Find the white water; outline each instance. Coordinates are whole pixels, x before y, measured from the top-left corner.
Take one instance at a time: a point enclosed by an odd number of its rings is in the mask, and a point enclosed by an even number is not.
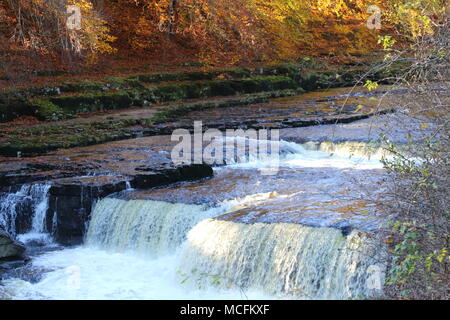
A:
[[[119,251],[132,251],[148,256],[158,256],[173,252],[183,243],[189,230],[202,220],[222,214],[226,212],[225,207],[218,207],[208,208],[207,206],[182,204],[178,203],[174,204],[160,201],[140,200],[123,200],[111,198],[107,198],[100,201],[96,206],[91,219],[86,241],[86,245]]]
[[[221,206],[211,208],[199,205],[173,204],[159,201],[141,200],[123,200],[108,198],[99,201],[95,208],[86,239],[86,245],[82,247],[52,252],[38,257],[33,261],[33,266],[54,270],[45,274],[44,279],[35,285],[21,280],[11,279],[3,282],[4,288],[0,287],[0,296],[16,299],[247,299],[270,299],[269,295],[251,289],[243,292],[238,288],[222,290],[213,286],[204,288],[194,288],[187,284],[183,284],[178,275],[180,268],[180,246],[185,241],[187,233],[201,220],[222,214],[233,208],[241,208],[274,196],[273,194],[262,194],[224,202]]]
[[[32,189],[32,195],[34,192],[35,196],[36,205],[34,209],[34,215],[32,221],[32,232],[39,233],[43,233],[47,231],[46,224],[46,215],[48,208],[49,202],[48,193],[50,189],[51,185],[49,184],[42,185],[33,185]],[[33,188],[37,186],[37,190]]]
[[[0,295],[17,299],[254,299],[297,298],[343,299],[361,297],[372,293],[366,285],[369,276],[370,259],[362,253],[366,250],[364,234],[355,231],[346,238],[336,229],[306,227],[293,224],[257,224],[249,225],[206,218],[232,210],[253,205],[277,196],[272,192],[224,202],[220,207],[210,208],[195,205],[173,204],[159,201],[103,199],[96,206],[84,246],[44,254],[33,261],[34,266],[54,270],[45,274],[44,279],[35,285],[15,278],[4,282],[5,287]],[[184,241],[188,233],[188,241]]]
[[[6,193],[0,200],[0,226],[3,226],[7,232],[14,236],[17,236],[23,242],[36,237],[40,238],[47,237],[46,230],[46,215],[48,207],[49,196],[48,192],[52,184],[44,183],[46,184],[23,185],[16,193]],[[17,235],[16,222],[18,206],[26,200],[30,200],[31,209],[33,213],[31,224],[31,229],[27,234]]]
[[[170,203],[147,200],[123,200],[107,198],[98,202],[92,215],[85,246],[47,253],[35,259],[32,265],[50,270],[39,283],[33,284],[15,279],[4,281],[4,287],[0,287],[0,296],[16,299],[249,299],[264,299],[284,297],[299,298],[342,299],[362,297],[374,293],[367,285],[371,260],[361,252],[368,251],[363,233],[353,231],[349,237],[343,237],[339,230],[324,228],[311,228],[293,224],[258,224],[248,225],[211,219],[218,215],[245,207],[250,207],[278,195],[272,192],[224,202],[216,207]],[[282,142],[282,165],[292,167],[331,167],[364,169],[382,167],[378,159],[369,160],[363,156],[354,158],[311,150],[294,143]],[[261,168],[275,159],[257,160],[234,165],[240,167]]]
[[[201,272],[211,277],[218,276],[226,283],[243,288],[253,288],[278,296],[283,295],[306,299],[346,299],[366,296],[373,293],[368,286],[372,259],[366,237],[363,233],[354,231],[347,237],[343,237],[339,230],[327,228],[314,228],[293,224],[244,224],[210,219],[202,222],[190,231],[183,253],[181,264],[186,274]]]
[[[270,296],[252,290],[246,291],[245,295],[239,290],[219,290],[213,287],[200,290],[181,284],[176,275],[179,267],[178,256],[174,254],[153,260],[129,253],[118,253],[87,247],[80,247],[45,254],[35,259],[32,264],[37,267],[50,268],[54,270],[46,274],[43,280],[35,284],[15,279],[11,279],[3,282],[4,287],[0,286],[0,297],[12,299],[96,299],[125,299],[129,300],[146,299],[231,299],[268,299]]]
[[[49,191],[51,187],[51,184],[38,184],[31,187],[31,195],[34,204],[33,209],[33,215],[32,222],[31,231],[21,235],[18,235],[17,238],[21,241],[25,243],[32,241],[36,241],[49,244],[53,241],[50,235],[47,231],[46,222],[46,216],[49,204]]]
[[[242,157],[228,163],[228,167],[232,168],[267,169],[275,169],[284,167],[291,168],[301,167],[306,168],[310,167],[313,168],[327,167],[338,168],[348,168],[361,170],[376,169],[382,169],[383,165],[381,161],[382,157],[386,157],[388,155],[377,147],[371,147],[366,144],[356,143],[341,143],[337,144],[331,143],[325,143],[317,144],[313,143],[299,144],[293,142],[283,141],[277,142],[267,142],[267,144],[276,144],[276,148],[280,153],[271,153],[270,151],[266,154],[260,155],[256,152],[250,153],[246,157]],[[237,140],[237,146],[243,149],[242,145],[249,145],[249,139]]]
[[[14,236],[16,233],[16,218],[17,214],[16,209],[17,205],[26,197],[29,186],[24,185],[15,193],[7,193],[1,197],[0,202],[0,226],[6,230],[10,234]]]

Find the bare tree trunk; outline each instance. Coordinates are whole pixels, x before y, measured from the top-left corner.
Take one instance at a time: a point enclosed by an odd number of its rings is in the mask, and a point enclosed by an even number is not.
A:
[[[178,19],[178,15],[177,0],[171,0],[171,3],[169,9],[169,22],[168,33],[170,34],[174,34],[176,30],[176,26]]]

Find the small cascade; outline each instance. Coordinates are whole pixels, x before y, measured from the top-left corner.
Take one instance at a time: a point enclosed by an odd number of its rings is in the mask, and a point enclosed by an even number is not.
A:
[[[91,219],[86,238],[86,245],[111,249],[119,251],[133,251],[149,256],[159,256],[173,252],[185,241],[188,231],[203,219],[210,218],[224,213],[226,209],[222,207],[209,207],[205,205],[192,205],[146,200],[125,200],[110,198],[105,198],[97,203]]]
[[[18,191],[14,193],[0,193],[0,226],[4,228],[7,232],[14,236],[28,232],[36,234],[41,234],[46,232],[46,215],[48,208],[49,194],[48,194],[51,184],[44,184],[22,185]]]
[[[278,169],[284,167],[320,167],[343,168],[366,169],[380,169],[384,167],[381,161],[382,157],[387,155],[380,146],[372,146],[366,143],[319,143],[312,142],[301,144],[282,140],[275,142],[266,142],[271,145],[274,152],[258,153],[258,149],[245,149],[245,153],[241,152],[242,156],[232,161],[227,162],[230,168],[239,168],[258,169],[262,170],[266,168]],[[243,144],[246,140],[246,147],[250,140],[241,139],[239,143]]]
[[[345,238],[340,230],[327,228],[313,228],[295,224],[245,224],[209,219],[200,223],[190,231],[184,248],[180,265],[186,278],[194,277],[198,283],[199,273],[205,282],[211,281],[209,278],[219,279],[227,286],[237,286],[243,289],[254,288],[270,294],[308,299],[340,299],[359,298],[379,293],[380,288],[376,288],[377,281],[372,281],[375,285],[367,283],[372,277],[381,276],[381,271],[374,275],[373,272],[382,269],[371,264],[374,257],[365,235],[355,230]]]
[[[388,154],[379,146],[366,143],[352,142],[335,143],[327,142],[318,143],[314,142],[310,142],[302,144],[298,144],[293,142],[281,141],[282,161],[288,166],[321,167],[351,168],[368,169],[378,169],[383,167],[381,159]]]
[[[43,185],[37,184],[39,185],[33,185],[30,192],[33,199],[35,203],[33,219],[32,220],[32,232],[39,233],[44,233],[47,231],[46,224],[46,216],[49,204],[49,200],[48,193],[50,189],[51,185],[49,184],[41,184]]]
[[[279,156],[284,157],[287,155],[296,154],[302,155],[306,157],[316,157],[324,156],[324,153],[341,156],[346,158],[357,157],[369,160],[372,159],[380,159],[388,154],[380,143],[352,142],[354,141],[338,142],[311,142],[299,143],[282,140],[258,140],[245,137],[237,137],[233,139],[229,138],[225,139],[226,143],[225,154],[228,156],[227,152],[235,157],[226,157],[227,163],[229,164],[268,159],[273,159]]]
[[[0,227],[7,231],[10,234],[14,236],[16,235],[16,231],[17,207],[19,203],[23,201],[27,195],[28,190],[30,186],[24,185],[15,193],[6,193],[0,194]]]
[[[130,181],[126,181],[126,189],[128,190],[132,190],[133,188],[132,189],[131,182]]]
[[[350,142],[345,142],[336,143],[328,142],[309,142],[301,145],[307,150],[325,152],[330,154],[337,155],[343,157],[352,158],[371,159],[378,160],[389,156],[389,152],[378,143],[370,144],[372,143],[358,142]]]
[[[30,195],[33,200],[33,215],[31,223],[31,231],[24,234],[18,236],[18,239],[25,243],[28,243],[32,241],[36,244],[36,243],[43,244],[48,244],[52,242],[52,239],[50,235],[47,231],[46,223],[48,207],[49,207],[49,191],[51,187],[51,184],[38,184],[32,186],[30,190]]]
[[[199,182],[200,198],[191,202],[209,202],[202,205],[149,200],[145,194],[141,199],[124,200],[122,196],[140,193],[127,183],[127,192],[117,198],[108,197],[95,202],[85,238],[85,245],[70,251],[64,250],[42,256],[42,266],[54,270],[48,276],[51,281],[30,285],[31,294],[56,297],[67,295],[63,268],[80,265],[89,281],[85,285],[86,290],[77,291],[77,298],[95,297],[108,297],[113,291],[117,297],[136,298],[154,298],[169,297],[175,291],[181,298],[192,292],[204,294],[211,291],[217,296],[233,296],[250,293],[272,298],[325,299],[356,299],[382,295],[384,266],[376,264],[382,249],[373,246],[367,233],[355,230],[344,233],[339,229],[320,227],[310,227],[281,220],[261,224],[264,215],[277,214],[273,209],[274,204],[283,210],[296,205],[294,196],[306,192],[314,193],[321,201],[321,189],[291,189],[295,183],[306,183],[299,177],[308,177],[306,168],[321,168],[310,171],[316,173],[325,168],[330,176],[336,174],[336,179],[325,178],[328,184],[323,187],[333,186],[344,170],[356,178],[366,170],[382,168],[379,149],[370,150],[369,145],[315,143],[301,144],[279,140],[272,150],[278,150],[276,154],[259,155],[246,148],[246,154],[231,159],[231,165],[216,169],[233,177],[242,169],[280,168],[283,187],[272,184],[274,180],[263,175],[257,179],[243,178],[232,183],[248,183],[252,188],[233,191],[225,185],[218,188],[219,192],[230,192],[230,196],[208,197],[213,192],[211,181]],[[48,215],[49,184],[23,185],[17,192],[1,194],[0,224],[30,246],[52,243],[46,229],[47,224],[56,223],[56,215]],[[19,232],[16,224],[24,207],[31,207],[27,229]],[[99,270],[110,270],[116,278],[112,282],[107,271],[102,281],[103,289],[96,291],[99,281]],[[239,220],[227,222],[225,213],[243,214]],[[177,193],[164,195],[162,191],[162,199],[177,201]],[[298,168],[299,178],[289,180],[288,175],[295,174]],[[12,281],[8,286],[14,288],[19,285]],[[52,296],[54,287],[56,282],[57,295]],[[187,199],[193,189],[186,189]],[[269,186],[252,187],[260,183]],[[139,259],[139,265],[129,267]],[[169,289],[161,294],[162,287]],[[140,275],[146,269],[145,277]],[[226,181],[218,179],[214,183]]]

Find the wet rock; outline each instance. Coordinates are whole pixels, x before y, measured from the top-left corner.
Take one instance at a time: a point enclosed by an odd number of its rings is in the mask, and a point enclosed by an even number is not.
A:
[[[0,197],[1,209],[0,216],[3,216],[3,225],[5,230],[13,234],[18,234],[25,233],[31,229],[31,225],[33,213],[33,200],[29,194],[30,188],[27,186],[18,185],[10,188],[5,188],[4,192],[0,192]]]
[[[346,225],[348,226],[344,226],[340,228],[341,231],[343,236],[345,237],[349,235],[352,231],[354,228],[352,226]]]
[[[62,182],[54,184],[50,190],[49,207],[47,214],[47,228],[54,236],[56,241],[64,245],[74,245],[82,243],[84,233],[86,229],[86,224],[89,219],[91,211],[95,201],[113,193],[126,189],[126,182],[124,181],[95,185],[86,185],[81,181],[75,181],[71,182]]]
[[[55,183],[50,190],[49,208],[47,212],[47,228],[54,236],[57,242],[64,245],[77,245],[82,243],[93,206],[97,200],[101,199],[111,194],[126,190],[128,187],[127,181],[130,180],[129,183],[132,188],[145,189],[162,186],[182,181],[195,180],[209,177],[213,175],[213,169],[208,165],[189,165],[180,167],[164,164],[160,165],[146,166],[140,166],[140,172],[124,180],[124,177],[120,178],[112,177],[94,177],[90,180],[81,178],[67,179]]]
[[[4,230],[0,230],[0,259],[15,257],[22,255],[25,251],[26,250],[25,245],[15,240],[5,231]]]
[[[177,167],[155,169],[147,168],[137,168],[146,173],[136,175],[131,182],[132,188],[145,189],[165,185],[181,181],[196,180],[213,176],[213,170],[209,165],[201,164],[192,165]]]
[[[16,214],[15,225],[16,232],[19,234],[25,233],[29,231],[31,229],[33,213],[33,202],[31,198],[27,197],[20,202],[16,204],[15,210]]]
[[[19,279],[32,283],[37,283],[41,281],[46,272],[49,272],[50,270],[44,268],[34,267],[26,261],[14,261],[16,262],[7,263],[0,267],[0,272],[3,266],[4,271],[2,275],[0,275],[0,279],[12,279],[10,278]]]

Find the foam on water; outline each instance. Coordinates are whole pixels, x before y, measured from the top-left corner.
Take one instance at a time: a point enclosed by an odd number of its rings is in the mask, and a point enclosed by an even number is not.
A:
[[[4,287],[0,286],[0,295],[7,299],[124,299],[128,300],[145,299],[233,299],[270,299],[270,296],[250,289],[244,293],[237,289],[220,290],[214,286],[200,289],[181,283],[177,276],[179,265],[178,255],[174,254],[152,260],[130,253],[118,253],[87,247],[78,247],[44,254],[33,261],[34,266],[54,270],[45,274],[43,279],[35,284],[15,279],[3,281]]]
[[[381,158],[387,155],[377,148],[370,147],[365,144],[341,143],[342,144],[324,143],[317,145],[309,143],[307,144],[298,144],[293,142],[283,141],[277,142],[266,142],[270,144],[277,144],[276,148],[279,152],[265,154],[261,156],[256,153],[250,153],[246,158],[238,159],[227,166],[231,168],[248,169],[268,169],[287,168],[318,168],[322,167],[339,168],[343,169],[348,168],[361,170],[376,169],[383,169]]]

